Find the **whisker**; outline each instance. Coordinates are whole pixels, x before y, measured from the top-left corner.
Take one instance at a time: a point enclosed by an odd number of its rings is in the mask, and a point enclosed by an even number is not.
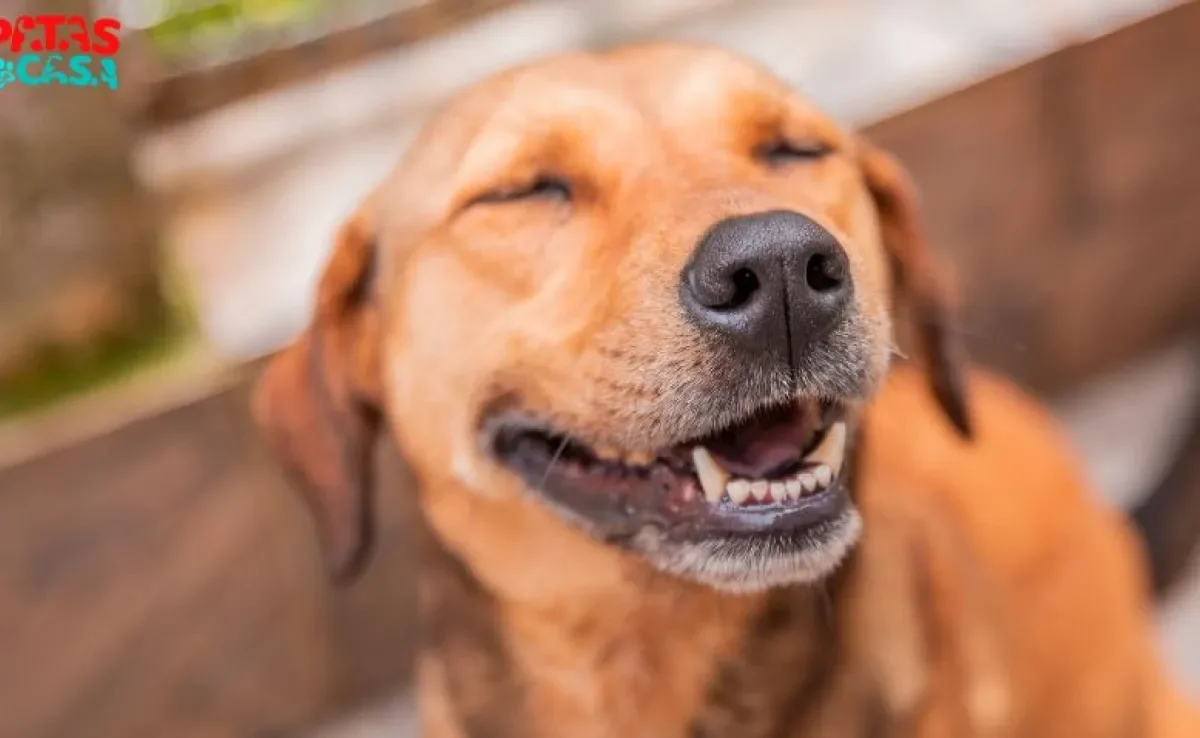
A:
[[[536,487],[539,493],[543,491],[543,487],[553,469],[553,466],[557,463],[569,442],[568,438],[564,437],[552,457],[541,479]]]

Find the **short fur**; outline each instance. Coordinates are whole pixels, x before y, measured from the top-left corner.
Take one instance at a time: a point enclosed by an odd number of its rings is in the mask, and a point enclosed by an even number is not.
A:
[[[429,124],[398,168],[344,227],[323,278],[312,325],[266,372],[257,401],[257,416],[315,512],[331,569],[347,578],[364,562],[369,543],[370,482],[365,461],[379,428],[387,427],[419,478],[424,550],[420,589],[425,641],[419,669],[422,724],[425,736],[603,736],[1161,738],[1200,736],[1200,720],[1170,683],[1154,650],[1142,553],[1122,516],[1098,507],[1044,410],[1003,381],[963,366],[948,283],[921,239],[911,187],[896,161],[840,128],[770,74],[724,51],[680,46],[651,46],[560,57],[501,74],[459,96]],[[479,426],[491,407],[514,399],[583,439],[631,449],[656,449],[729,423],[758,398],[796,391],[777,376],[730,378],[720,351],[681,320],[675,303],[679,270],[702,233],[724,216],[781,208],[801,211],[835,234],[847,250],[855,287],[853,329],[799,386],[834,394],[865,388],[853,407],[861,428],[851,482],[864,533],[846,530],[842,548],[808,570],[765,571],[758,560],[723,559],[745,577],[741,595],[703,584],[703,562],[670,568],[685,553],[611,546],[566,521],[487,453]],[[783,170],[763,166],[753,152],[779,136],[827,142],[833,154]],[[545,198],[482,207],[548,173],[571,181],[571,202]],[[891,365],[903,335],[922,367]]]

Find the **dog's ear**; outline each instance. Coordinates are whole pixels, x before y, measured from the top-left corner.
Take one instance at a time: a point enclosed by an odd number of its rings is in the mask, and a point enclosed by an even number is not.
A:
[[[335,582],[353,581],[367,561],[373,542],[372,491],[373,448],[381,420],[379,315],[371,295],[376,261],[373,225],[365,208],[342,225],[319,283],[314,314],[307,330],[269,362],[256,389],[253,412],[271,449],[300,491],[314,516],[326,563]]]
[[[859,162],[878,214],[882,240],[892,265],[897,314],[907,316],[908,326],[924,361],[934,396],[953,425],[964,438],[971,438],[972,426],[967,397],[965,352],[956,323],[957,313],[955,296],[950,279],[942,272],[923,235],[919,220],[915,189],[903,167],[891,156],[864,141],[859,141]]]

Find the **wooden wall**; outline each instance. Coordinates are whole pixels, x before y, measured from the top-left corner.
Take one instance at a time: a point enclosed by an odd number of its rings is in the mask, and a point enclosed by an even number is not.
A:
[[[0,736],[7,738],[174,738],[287,734],[408,678],[412,656],[414,605],[411,557],[404,531],[409,514],[408,480],[393,457],[381,459],[391,492],[383,500],[381,542],[375,567],[355,587],[339,592],[325,584],[306,511],[267,458],[248,416],[246,382],[234,388],[0,472]]]
[[[395,458],[386,454],[380,553],[364,580],[346,592],[330,589],[321,574],[308,518],[265,454],[246,413],[247,387],[240,385],[36,459],[0,469],[0,736],[18,738],[248,737],[285,734],[406,680],[414,642],[412,578],[414,565],[405,532],[411,511],[410,483]],[[1105,366],[1135,355],[1196,324],[1200,312],[1200,88],[1193,76],[1200,64],[1200,4],[1193,3],[1112,36],[1053,56],[877,125],[870,134],[906,160],[922,185],[933,240],[960,263],[970,305],[969,338],[979,356],[1044,389],[1063,387]]]
[[[873,126],[866,133],[904,159],[921,187],[931,240],[958,266],[969,311],[965,330],[974,355],[1047,392],[1062,389],[1161,344],[1187,330],[1200,329],[1200,84],[1200,2],[1191,2],[1109,36],[1065,50]]]

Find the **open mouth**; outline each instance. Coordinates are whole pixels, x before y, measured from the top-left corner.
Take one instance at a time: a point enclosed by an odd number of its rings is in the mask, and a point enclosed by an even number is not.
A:
[[[763,409],[746,420],[718,432],[658,451],[629,451],[601,445],[589,445],[572,436],[518,417],[498,417],[491,435],[492,453],[537,491],[613,538],[633,533],[646,524],[685,537],[727,534],[795,531],[831,520],[841,514],[849,501],[842,481],[851,434],[841,405],[833,402],[804,399]]]

